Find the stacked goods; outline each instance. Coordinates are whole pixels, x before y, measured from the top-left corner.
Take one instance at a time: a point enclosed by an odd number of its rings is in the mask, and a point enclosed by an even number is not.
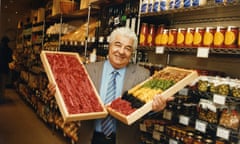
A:
[[[107,107],[108,110],[110,114],[111,114],[118,119],[127,124],[130,124],[140,118],[147,113],[152,110],[152,101],[155,96],[162,96],[166,98],[173,95],[180,90],[186,86],[186,85],[191,83],[197,76],[197,72],[195,71],[178,68],[171,67],[167,67],[157,72],[152,76],[150,78],[134,87],[126,92],[119,98],[115,100],[110,104]]]
[[[164,46],[185,47],[199,47],[220,48],[236,48],[240,46],[240,34],[239,36],[240,31],[239,30],[240,28],[236,26],[229,26],[225,27],[221,26],[214,27],[210,26],[204,27],[199,27],[191,28],[193,27],[179,28],[169,28],[169,29],[162,27],[156,29],[156,26],[152,25],[153,24],[142,23],[141,28],[139,45],[142,46]],[[154,34],[151,34],[149,29],[153,29],[154,33]],[[151,41],[151,44],[148,43],[148,37]],[[151,36],[150,38],[147,36]],[[156,34],[155,32],[157,29]]]
[[[80,42],[85,40],[86,36],[87,36],[86,31],[88,27],[89,34],[88,32],[88,37],[93,37],[95,36],[95,32],[96,28],[98,25],[98,21],[94,20],[92,20],[88,23],[90,24],[86,23],[82,24],[80,27],[73,31],[61,37],[61,40],[64,41],[80,41]]]
[[[107,113],[106,113],[95,88],[92,83],[77,53],[56,52],[52,52],[42,51],[41,56],[42,61],[50,82],[55,83],[56,85],[56,92],[55,97],[57,101],[58,105],[63,116],[65,121],[92,119],[98,118],[105,117]]]

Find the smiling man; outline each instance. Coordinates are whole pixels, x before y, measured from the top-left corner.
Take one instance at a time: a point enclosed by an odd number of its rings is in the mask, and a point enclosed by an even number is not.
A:
[[[90,77],[94,84],[99,94],[101,99],[105,104],[109,103],[120,96],[126,91],[145,80],[150,76],[150,72],[146,69],[142,67],[135,64],[130,64],[131,57],[133,53],[136,49],[138,43],[136,34],[128,28],[124,27],[120,27],[115,29],[110,35],[109,44],[108,59],[104,61],[93,63],[87,64],[86,68]],[[140,141],[140,136],[139,125],[135,123],[129,126],[122,123],[110,116],[105,119],[91,120],[85,121],[81,121],[81,126],[79,132],[79,143],[82,144],[138,144]],[[161,97],[155,97],[152,106],[154,111],[159,111],[165,108],[166,104],[169,99],[165,99]],[[55,93],[55,86],[49,83],[49,89],[51,93]],[[112,86],[114,83],[114,87],[109,88],[110,83]],[[109,92],[109,89],[114,90],[114,92]],[[110,123],[105,121],[110,120]],[[111,101],[110,98],[110,93],[111,95]],[[111,127],[106,127],[106,125]]]

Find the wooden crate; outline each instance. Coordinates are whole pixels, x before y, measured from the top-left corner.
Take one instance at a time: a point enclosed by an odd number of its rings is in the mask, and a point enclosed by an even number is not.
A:
[[[128,115],[125,115],[121,113],[110,107],[110,104],[107,105],[107,109],[110,114],[117,119],[124,123],[128,125],[130,125],[135,122],[149,112],[152,111],[152,100],[146,103],[135,111]],[[163,69],[164,70],[176,71],[176,70],[180,72],[187,72],[188,74],[182,79],[176,83],[172,86],[161,93],[161,96],[163,96],[166,98],[172,96],[187,85],[194,81],[198,76],[197,72],[193,70],[189,70],[181,68],[171,67],[167,67]],[[150,80],[153,79],[153,76],[143,82],[137,85],[131,89],[129,91],[140,88],[141,86]],[[159,72],[163,71],[162,70],[160,71]],[[157,71],[156,75],[158,73]]]
[[[85,120],[103,118],[107,116],[107,111],[105,108],[95,87],[87,73],[87,72],[78,54],[79,53],[66,52],[46,51],[42,51],[40,57],[49,80],[49,82],[56,84],[56,91],[55,96],[58,106],[63,117],[64,121],[68,122],[70,121]],[[86,87],[86,85],[79,85],[82,82],[78,81],[74,81],[78,83],[78,88],[79,87],[81,87],[81,91],[77,91],[77,95],[76,97],[76,93],[71,95],[66,96],[66,92],[64,95],[64,89],[65,87],[68,91],[67,92],[71,91],[73,93],[75,92],[71,90],[76,90],[76,87],[74,88],[73,84],[67,83],[69,84],[64,87],[62,87],[66,81],[66,78],[60,78],[61,80],[65,80],[64,82],[59,82],[59,78],[56,81],[57,74],[55,75],[52,67],[54,64],[50,64],[51,59],[47,57],[49,56],[47,55],[55,56],[59,56],[63,58],[68,57],[70,57],[70,60],[78,61],[78,63],[73,63],[76,64],[72,67],[68,67],[71,65],[65,66],[71,62],[68,61],[66,65],[63,64],[63,60],[59,58],[59,61],[53,61],[59,64],[55,64],[56,65],[61,64],[61,68],[63,70],[57,73],[64,73],[62,72],[65,70],[70,69],[71,73],[71,74],[67,75],[77,79],[77,78],[73,76],[79,75],[84,75],[83,73],[87,74],[86,75],[85,84],[90,83],[90,87]],[[95,110],[93,104],[88,103],[86,103],[90,105],[84,105],[82,97],[78,97],[80,93],[84,94],[84,93],[89,92],[88,89],[90,89],[94,91],[94,95],[91,95],[91,100],[93,96],[94,98],[96,107],[100,108],[96,111],[91,111],[91,110]],[[71,109],[72,110],[79,110],[79,107],[89,109],[91,109],[87,106],[91,106],[91,108],[92,109],[88,112],[84,112],[72,113]],[[75,70],[75,72],[79,72],[80,71],[76,71],[73,67],[80,67],[83,69],[81,73],[82,74],[78,73],[75,75],[73,74]],[[89,99],[90,98],[85,95],[84,96],[84,100],[87,100],[89,103]],[[82,102],[74,105],[73,103],[76,103],[76,101]],[[86,82],[86,78],[88,80],[90,81]],[[69,106],[69,103],[73,105]]]

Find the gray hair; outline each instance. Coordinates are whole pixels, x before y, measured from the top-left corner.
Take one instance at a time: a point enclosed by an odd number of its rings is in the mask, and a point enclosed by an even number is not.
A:
[[[138,41],[136,33],[129,28],[127,27],[119,27],[115,29],[114,29],[110,35],[109,42],[110,43],[114,41],[116,36],[117,35],[121,35],[126,37],[130,39],[133,39],[134,40],[133,45],[133,50],[136,50],[138,43]]]

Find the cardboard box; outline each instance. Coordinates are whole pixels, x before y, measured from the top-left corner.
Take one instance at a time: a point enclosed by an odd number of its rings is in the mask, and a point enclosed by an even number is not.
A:
[[[70,121],[85,120],[103,118],[107,116],[107,111],[101,101],[100,97],[91,80],[87,73],[87,72],[82,62],[78,53],[66,52],[46,51],[42,51],[40,57],[47,75],[50,83],[56,84],[56,89],[55,98],[63,118],[66,122]]]
[[[80,10],[83,9],[88,8],[88,5],[91,3],[99,1],[100,0],[81,0],[80,5]]]
[[[130,88],[129,92],[134,91],[140,88],[147,82],[153,79],[153,77],[159,74],[160,72],[165,71],[170,71],[179,72],[179,75],[182,71],[182,73],[186,73],[187,75],[179,81],[167,89],[163,91],[162,90],[161,96],[168,97],[172,96],[187,85],[194,81],[198,76],[197,72],[193,70],[189,70],[180,68],[172,67],[167,67],[153,75],[153,76],[149,78],[145,81],[137,85],[131,89]],[[110,104],[107,105],[107,109],[110,114],[117,119],[124,123],[128,125],[130,125],[139,119],[152,110],[152,98],[150,101],[146,103],[142,106],[141,107],[136,109],[135,111],[128,115],[123,114],[110,107]]]

